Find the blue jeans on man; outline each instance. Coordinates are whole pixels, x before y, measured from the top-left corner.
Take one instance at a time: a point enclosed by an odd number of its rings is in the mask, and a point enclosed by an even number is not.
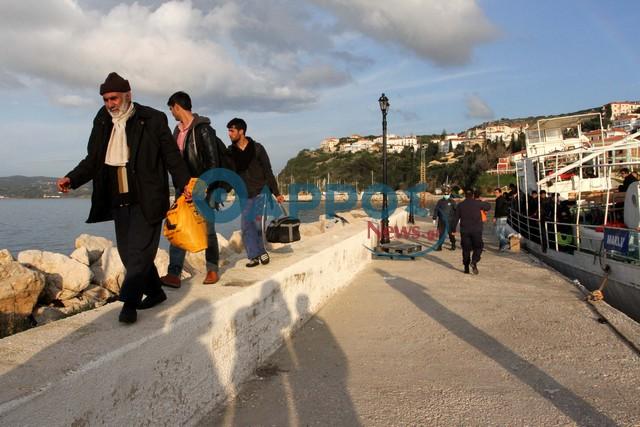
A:
[[[495,224],[495,233],[499,240],[499,250],[505,250],[509,243],[508,239],[506,235],[507,217],[497,217]]]
[[[251,260],[255,259],[266,253],[261,228],[258,224],[257,219],[263,214],[265,203],[264,195],[260,194],[252,198],[247,199],[242,210],[241,219],[241,233],[247,256]]]

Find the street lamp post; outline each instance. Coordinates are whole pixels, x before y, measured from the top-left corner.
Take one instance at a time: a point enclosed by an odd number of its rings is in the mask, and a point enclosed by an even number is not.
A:
[[[387,122],[386,118],[390,105],[388,99],[383,92],[378,101],[382,114],[382,119],[383,143],[382,147],[383,155],[382,159],[383,163],[383,184],[385,187],[383,190],[381,232],[380,244],[387,244],[390,242],[389,237],[389,231],[388,206],[386,189],[387,181]]]
[[[408,224],[415,224],[413,204],[413,199],[414,193],[410,191],[409,194],[410,199],[409,200],[409,211]],[[411,157],[411,161],[410,168],[411,166],[410,175],[410,184],[409,182],[410,188],[414,185],[414,163],[415,151],[412,146]]]

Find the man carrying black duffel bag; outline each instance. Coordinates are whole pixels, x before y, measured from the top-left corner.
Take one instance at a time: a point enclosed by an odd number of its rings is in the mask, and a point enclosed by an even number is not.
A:
[[[241,219],[241,229],[243,241],[249,262],[245,266],[252,267],[269,263],[270,258],[265,248],[261,233],[256,222],[256,214],[262,212],[262,208],[266,202],[261,194],[263,187],[267,186],[280,204],[284,201],[284,196],[280,194],[276,180],[273,174],[269,158],[264,147],[246,135],[247,126],[245,120],[238,118],[234,118],[227,125],[229,137],[232,143],[230,150],[236,173],[242,178],[247,189],[248,198],[242,210]]]

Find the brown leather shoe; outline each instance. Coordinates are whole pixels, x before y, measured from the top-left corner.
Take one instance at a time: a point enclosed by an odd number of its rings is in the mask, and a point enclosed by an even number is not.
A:
[[[181,279],[177,276],[173,274],[169,273],[159,279],[162,281],[163,285],[173,288],[180,288],[181,286]]]
[[[210,284],[215,284],[219,279],[218,273],[214,271],[208,271],[204,280],[203,279],[203,284],[207,285]]]

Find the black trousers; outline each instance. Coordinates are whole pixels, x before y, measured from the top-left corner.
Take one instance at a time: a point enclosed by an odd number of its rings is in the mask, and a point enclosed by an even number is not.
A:
[[[456,240],[454,234],[455,230],[456,229],[451,227],[452,221],[449,222],[448,235],[449,239],[452,246],[455,245]],[[445,233],[445,225],[444,221],[438,220],[438,224],[437,226],[439,234],[439,239],[441,239]]]
[[[116,208],[113,211],[118,252],[126,270],[126,274],[120,292],[119,299],[126,303],[138,304],[144,295],[153,295],[161,291],[161,282],[154,261],[158,248],[162,223],[152,224],[147,222],[138,203],[128,206]]]
[[[466,233],[461,233],[461,244],[463,256],[463,265],[468,266],[471,262],[476,264],[480,261],[483,248],[482,231]]]

